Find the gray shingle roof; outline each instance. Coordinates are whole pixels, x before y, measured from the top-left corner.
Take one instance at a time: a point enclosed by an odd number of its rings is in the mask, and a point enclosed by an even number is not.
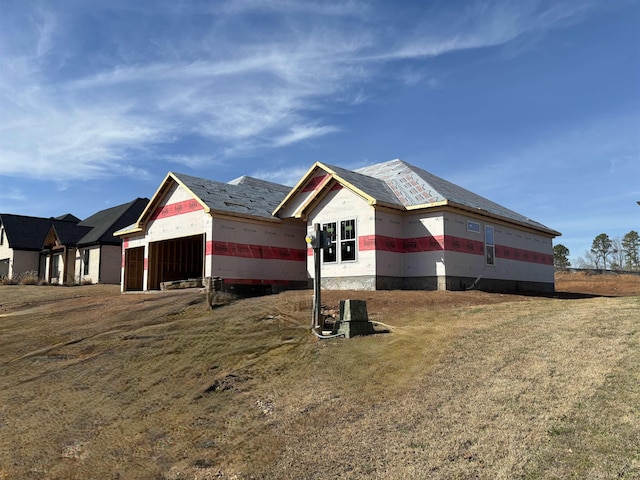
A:
[[[54,218],[33,217],[9,214],[0,214],[0,221],[4,227],[6,237],[12,249],[38,251],[44,249],[44,243],[49,232],[52,228],[61,243],[68,246],[84,246],[98,243],[120,245],[122,239],[112,236],[114,232],[135,221],[145,208],[149,200],[145,198],[138,198],[131,202],[100,211],[80,222],[75,216],[68,214]]]
[[[273,220],[272,212],[289,192],[290,187],[250,177],[241,177],[229,183],[218,182],[183,174],[172,172],[174,176],[196,195],[213,211],[224,212],[266,218]]]
[[[62,245],[71,246],[75,246],[80,239],[91,231],[91,227],[74,224],[66,222],[67,223],[59,223],[51,225],[51,229],[55,231],[57,238]],[[46,247],[50,247],[50,245],[45,245]]]
[[[136,221],[150,200],[146,198],[138,198],[130,202],[100,211],[78,223],[79,227],[90,227],[89,231],[85,232],[81,238],[77,240],[78,246],[84,246],[94,244],[107,244],[120,245],[122,240],[113,236],[114,232]]]
[[[45,238],[52,225],[63,229],[66,227],[75,227],[76,224],[72,221],[49,218],[37,217],[9,214],[0,214],[0,220],[5,230],[5,235],[10,247],[15,250],[25,250],[38,251],[42,249]]]
[[[402,206],[402,204],[388,184],[381,178],[368,174],[364,173],[359,170],[353,171],[332,165],[324,164],[335,172],[340,177],[377,200],[392,205]]]
[[[555,234],[559,233],[538,222],[532,220],[527,217],[419,168],[398,159],[355,170],[361,175],[375,178],[384,182],[394,194],[396,202],[407,208],[416,206],[446,201],[476,210],[481,214],[483,213],[524,224],[533,228]],[[367,183],[356,181],[353,185],[380,201],[389,203],[387,194],[380,195],[377,189],[367,188]]]

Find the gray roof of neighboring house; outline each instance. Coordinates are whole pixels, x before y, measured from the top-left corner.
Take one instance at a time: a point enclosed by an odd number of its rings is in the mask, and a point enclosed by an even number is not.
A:
[[[446,201],[476,210],[480,213],[486,212],[491,215],[518,222],[545,231],[557,233],[542,224],[461,187],[401,160],[397,159],[355,170],[364,177],[372,177],[384,182],[392,192],[396,203],[405,207],[410,207]],[[372,188],[369,183],[363,182],[358,178],[354,178],[353,185],[371,196],[377,200],[389,203],[387,192],[381,192],[379,188]]]
[[[53,229],[61,244],[69,246],[85,246],[95,244],[104,244],[121,245],[121,239],[113,236],[114,232],[135,221],[143,211],[149,201],[145,198],[137,198],[131,202],[100,211],[80,222],[75,216],[68,214],[54,218],[33,217],[9,214],[0,214],[0,221],[5,229],[5,234],[12,249],[38,251],[44,249],[44,243],[50,230]]]
[[[71,220],[62,220],[58,219],[9,214],[0,214],[0,221],[4,228],[6,237],[11,248],[15,250],[29,250],[38,251],[42,249],[44,241],[51,227],[54,226],[63,229],[76,226],[75,222]],[[62,217],[68,218],[73,217],[68,214]]]
[[[68,221],[68,222],[77,223],[81,221],[79,218],[69,213],[62,215],[54,218],[57,220]]]
[[[227,183],[218,182],[183,174],[172,172],[173,175],[203,201],[211,210],[265,218],[274,219],[272,212],[290,191],[290,187],[262,180],[244,176]]]
[[[85,246],[95,244],[107,244],[120,245],[122,240],[113,235],[114,232],[136,221],[149,202],[148,198],[138,198],[130,202],[100,211],[78,223],[78,227],[90,228],[76,242],[78,246]]]
[[[91,231],[91,227],[81,226],[77,224],[69,223],[60,223],[58,224],[51,224],[50,230],[54,230],[58,240],[61,245],[71,246],[75,246],[80,239],[85,235]],[[43,247],[50,248],[52,245],[43,245]],[[45,242],[49,239],[45,238]]]

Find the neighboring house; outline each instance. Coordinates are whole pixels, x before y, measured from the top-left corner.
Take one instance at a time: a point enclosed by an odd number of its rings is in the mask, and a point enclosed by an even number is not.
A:
[[[457,290],[473,288],[495,291],[554,291],[553,240],[560,233],[528,218],[401,160],[394,160],[353,171],[316,162],[276,209],[273,215],[283,219],[299,219],[304,221],[308,233],[312,233],[314,223],[330,232],[332,247],[322,252],[322,287],[330,289],[424,289]],[[309,255],[308,272],[313,276],[313,260]]]
[[[98,212],[84,220],[76,223],[52,223],[41,246],[44,257],[43,278],[52,283],[68,284],[79,283],[120,283],[122,240],[114,236],[114,232],[132,223],[138,218],[149,202],[148,198],[137,198],[131,202],[106,209]]]
[[[41,252],[45,238],[51,227],[56,226],[62,229],[68,226],[75,226],[80,220],[72,215],[68,214],[54,218],[48,218],[9,214],[0,214],[0,278],[5,276],[14,278],[27,273],[35,272],[39,278],[44,278],[44,266]]]
[[[220,277],[227,288],[240,289],[251,287],[263,291],[307,286],[305,231],[303,222],[273,217],[272,212],[288,193],[289,187],[248,177],[241,177],[229,183],[222,183],[177,173],[169,172],[150,201],[147,207],[134,224],[115,233],[123,239],[122,262],[122,291],[159,290],[163,282],[208,277]]]

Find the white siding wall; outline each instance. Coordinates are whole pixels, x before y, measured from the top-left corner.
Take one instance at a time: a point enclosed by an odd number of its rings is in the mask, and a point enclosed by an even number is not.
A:
[[[0,235],[2,235],[2,244],[0,244],[0,261],[7,260],[7,262],[0,263],[0,277],[4,275],[10,276],[13,260],[13,250],[9,246],[8,240],[4,231],[4,227],[0,226]]]
[[[436,249],[432,251],[409,252],[404,255],[404,276],[408,277],[441,276],[445,275],[445,268],[443,251]],[[425,238],[432,237],[437,241],[441,242],[444,236],[444,225],[442,213],[420,214],[404,216],[404,239],[416,239],[424,241]]]
[[[150,242],[190,236],[203,233],[207,220],[210,216],[201,210],[170,216],[164,218],[158,218],[147,223],[146,240]],[[163,207],[185,201],[194,200],[193,196],[187,191],[178,185],[174,185],[167,196],[163,200],[160,206]]]
[[[80,248],[76,251],[75,262],[75,282],[80,283],[89,282],[94,283],[98,283],[99,279],[100,248],[99,246],[98,246],[93,246],[89,247]],[[84,262],[84,252],[89,250],[89,270],[85,276],[84,272],[85,267]],[[119,261],[116,261],[116,266],[119,266]]]
[[[356,220],[356,248],[358,248],[355,261],[342,262],[339,258],[336,263],[322,264],[322,277],[338,277],[367,276],[376,274],[376,259],[375,250],[360,251],[358,247],[358,238],[375,235],[376,229],[376,221],[374,215],[374,209],[362,197],[345,188],[330,191],[314,209],[308,217],[307,228],[309,234],[313,234],[313,224],[317,223],[321,224],[336,221],[338,230],[340,229],[340,221],[354,219]],[[314,275],[313,256],[308,256],[307,268],[310,276]],[[338,244],[338,253],[341,248]]]
[[[327,176],[326,172],[322,171],[308,181],[306,185],[310,185],[306,192],[304,187],[292,198],[287,206],[279,215],[282,218],[291,217],[295,216],[296,212],[313,196],[317,193],[316,190],[318,186]]]
[[[213,251],[212,266],[212,275],[226,279],[251,280],[305,281],[307,277],[304,261],[296,260],[296,254],[306,249],[304,222],[285,222],[280,224],[272,223],[266,224],[226,218],[213,218],[212,245],[207,247],[207,251]],[[276,258],[258,258],[262,247],[274,247],[264,249],[266,256],[271,256]],[[229,255],[220,253],[224,251],[235,252]]]
[[[375,235],[385,237],[396,239],[402,239],[404,235],[403,230],[403,220],[401,216],[395,213],[379,211],[375,213],[375,218],[371,219],[375,221]],[[384,276],[401,277],[405,274],[403,270],[404,264],[404,258],[402,252],[394,252],[381,250],[376,252],[376,262],[377,274]]]
[[[554,283],[554,266],[550,265],[528,261],[503,258],[497,252],[494,266],[486,265],[484,255],[472,255],[455,252],[447,252],[446,259],[447,275],[469,277],[483,276],[485,278],[550,283]],[[494,241],[497,251],[502,247],[553,256],[553,247],[551,238],[516,228],[493,223],[489,221],[448,212],[445,217],[446,231],[447,236],[473,240],[484,244],[484,225],[494,226],[495,237]],[[467,223],[468,219],[481,225],[480,233],[467,231]]]

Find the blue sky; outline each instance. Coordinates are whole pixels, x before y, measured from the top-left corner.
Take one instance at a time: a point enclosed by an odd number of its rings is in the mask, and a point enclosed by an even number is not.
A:
[[[640,93],[640,2],[627,0],[519,1],[437,1],[149,0],[0,0],[0,212],[53,217],[70,211],[80,218],[140,196],[151,196],[169,170],[225,182],[244,174],[293,185],[316,160],[352,169],[399,157],[564,233],[555,241],[569,247],[572,259],[583,255],[599,232],[614,238],[640,228]]]

